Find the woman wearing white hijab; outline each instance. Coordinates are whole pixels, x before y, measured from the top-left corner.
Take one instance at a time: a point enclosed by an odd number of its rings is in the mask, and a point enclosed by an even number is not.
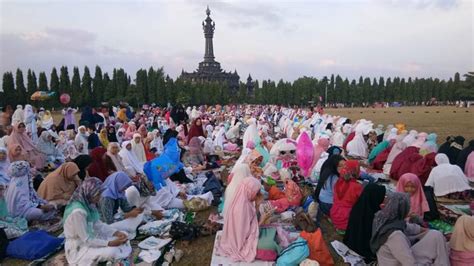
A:
[[[12,116],[12,125],[15,125],[19,123],[24,121],[24,113],[22,105],[17,105],[17,109],[14,112]]]
[[[132,151],[136,156],[140,162],[144,163],[147,161],[146,158],[145,149],[141,139],[141,135],[137,133],[135,133],[131,142],[132,147]]]
[[[242,164],[235,165],[234,169],[232,171],[231,175],[231,180],[227,187],[225,191],[223,212],[222,214],[225,218],[225,215],[224,215],[226,211],[229,207],[240,185],[244,179],[248,177],[252,177],[251,171],[249,165],[244,163],[240,163]]]
[[[216,135],[216,139],[215,137],[214,144],[215,146],[219,146],[223,151],[224,147],[224,143],[226,139],[225,138],[225,127],[223,126],[221,126],[217,134]]]
[[[87,131],[85,126],[80,126],[78,129],[78,133],[75,138],[75,142],[76,148],[79,154],[84,154],[88,155],[89,154],[88,147],[88,136]]]
[[[340,126],[337,126],[334,133],[331,137],[331,142],[332,146],[342,147],[345,139],[345,135],[342,132],[342,130]]]
[[[36,118],[36,117],[33,111],[33,107],[30,105],[26,105],[23,113],[24,117],[23,123],[24,122],[26,126],[26,131],[30,136],[33,142],[33,143],[37,143],[38,139],[37,131]]]
[[[122,159],[122,161],[126,168],[130,168],[134,170],[136,173],[144,175],[143,167],[144,163],[140,162],[138,158],[136,156],[134,152],[132,152],[132,145],[130,141],[126,141],[122,143],[122,147],[119,153],[119,154]]]
[[[416,130],[410,130],[408,135],[403,139],[403,142],[407,145],[405,146],[409,146],[412,145],[415,141],[417,137],[418,133]]]
[[[246,130],[243,137],[243,147],[246,147],[248,142],[250,141],[254,141],[255,137],[258,136],[258,131],[256,122],[255,118],[252,118],[248,120],[247,123],[249,125]]]
[[[157,128],[150,133],[148,133],[148,136],[152,138],[152,140],[150,143],[150,149],[155,148],[156,150],[156,154],[160,154],[163,153],[164,148],[163,143],[160,132]]]
[[[226,132],[225,135],[228,140],[232,140],[235,141],[238,137],[239,135],[241,122],[238,122]]]
[[[361,129],[357,129],[354,139],[350,141],[347,145],[347,149],[348,155],[354,157],[367,158],[368,156],[368,147],[367,143],[364,139],[364,137]]]
[[[425,184],[426,186],[430,186],[434,188],[434,194],[438,197],[447,195],[451,193],[467,191],[472,189],[469,185],[468,179],[458,165],[453,165],[449,163],[449,159],[446,154],[440,153],[436,155],[435,160],[437,166],[433,168]]]
[[[388,141],[395,140],[397,138],[397,134],[398,130],[397,128],[393,128],[390,130],[390,134],[387,136],[386,140]]]

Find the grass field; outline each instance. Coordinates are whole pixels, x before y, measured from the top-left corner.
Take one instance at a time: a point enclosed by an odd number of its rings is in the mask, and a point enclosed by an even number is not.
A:
[[[354,121],[363,118],[371,120],[376,124],[384,124],[385,126],[389,124],[402,123],[406,124],[407,128],[430,133],[434,132],[438,134],[438,143],[442,143],[447,135],[461,135],[466,138],[466,142],[474,138],[474,108],[466,109],[451,107],[404,107],[400,108],[354,108],[332,109],[326,109],[326,113],[343,116],[350,118]],[[209,265],[211,258],[214,240],[214,236],[208,236],[193,241],[190,246],[184,248],[179,242],[177,246],[184,250],[185,254],[180,263],[173,263],[173,265]],[[341,240],[341,237],[335,234],[333,227],[327,221],[323,221],[322,226],[322,230],[327,243],[335,239]],[[25,261],[11,260],[4,261],[5,265],[27,265]],[[202,220],[206,219],[210,213],[208,211],[197,214],[197,219]],[[334,253],[332,254],[335,259],[336,265],[344,265],[339,257]],[[58,114],[54,114],[56,124],[63,117]]]

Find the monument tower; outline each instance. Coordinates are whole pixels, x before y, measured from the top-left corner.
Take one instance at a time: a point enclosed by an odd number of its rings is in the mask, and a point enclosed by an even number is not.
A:
[[[207,17],[202,23],[204,33],[205,41],[205,47],[204,60],[199,63],[198,69],[190,73],[182,71],[180,78],[186,81],[189,81],[194,83],[205,82],[227,82],[229,89],[231,94],[235,94],[238,91],[240,78],[236,71],[232,72],[227,72],[222,70],[220,63],[215,60],[213,45],[213,39],[215,27],[215,23],[210,16],[211,12],[208,6],[206,12]]]

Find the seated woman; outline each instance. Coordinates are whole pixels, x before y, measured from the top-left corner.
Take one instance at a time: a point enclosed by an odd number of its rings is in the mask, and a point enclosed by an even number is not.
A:
[[[258,179],[263,175],[263,171],[261,167],[260,166],[263,160],[263,156],[255,149],[250,152],[250,153],[246,158],[244,161],[245,163],[249,165],[251,172],[254,177]]]
[[[270,201],[271,205],[275,208],[276,211],[280,213],[286,211],[290,207],[296,207],[300,206],[303,197],[301,189],[299,187],[290,177],[289,171],[287,169],[283,169],[279,171],[282,179],[284,183],[284,188],[283,193],[286,196],[277,200]]]
[[[32,175],[30,173],[30,164],[25,161],[15,161],[10,166],[10,173],[11,181],[8,187],[6,195],[6,199],[8,211],[12,217],[21,217],[25,218],[30,222],[38,220],[40,221],[44,221],[53,219],[56,213],[55,207],[39,197],[33,187]]]
[[[78,175],[81,180],[83,180],[87,177],[89,177],[88,171],[87,170],[89,166],[92,162],[92,158],[88,155],[79,155],[71,162],[73,162],[78,166],[79,170],[80,170]]]
[[[375,213],[376,213],[380,210],[380,206],[384,201],[386,193],[386,187],[371,183],[367,185],[362,192],[362,193],[357,201],[354,205],[350,213],[347,230],[346,231],[343,242],[351,249],[360,255],[364,257],[366,264],[376,260],[376,256],[371,252],[370,245],[370,237],[372,234],[372,225]]]
[[[0,183],[7,184],[10,182],[10,178],[8,175],[8,170],[10,166],[10,161],[8,157],[7,150],[6,148],[1,148],[0,146]]]
[[[108,148],[109,144],[108,133],[106,128],[102,128],[99,133],[98,138],[99,136],[99,140],[103,148]]]
[[[205,170],[206,168],[206,161],[203,152],[200,139],[197,137],[193,137],[190,141],[188,145],[189,149],[188,150],[185,154],[183,158],[183,163],[187,166],[193,167],[193,171],[198,171]]]
[[[21,145],[17,144],[12,144],[8,146],[8,158],[11,163],[17,161],[27,161],[27,157],[26,153],[24,153],[22,148]]]
[[[92,162],[88,169],[90,176],[99,178],[101,180],[105,180],[109,174],[109,173],[113,173],[113,169],[109,168],[112,166],[105,164],[105,159],[104,157],[107,150],[102,147],[97,147],[91,151],[90,155],[92,159]]]
[[[16,238],[22,235],[28,231],[28,221],[24,218],[18,217],[14,218],[9,215],[7,205],[5,198],[5,191],[7,187],[8,183],[6,183],[2,180],[0,180],[0,227],[4,230],[6,235],[8,239]]]
[[[67,206],[65,210],[63,221],[64,221],[65,253],[68,264],[73,265],[94,265],[100,262],[113,261],[127,258],[130,254],[132,250],[128,241],[128,235],[115,229],[111,226],[101,222],[99,213],[96,206],[101,199],[102,183],[98,178],[93,177],[85,179],[83,183],[77,188]]]
[[[155,196],[152,197],[154,202],[165,208],[178,208],[183,209],[184,205],[183,200],[189,200],[194,197],[199,197],[204,199],[211,205],[213,198],[212,192],[208,192],[202,195],[194,196],[189,196],[180,190],[174,182],[170,180],[170,176],[182,169],[182,165],[179,159],[180,149],[177,143],[177,138],[171,138],[167,143],[163,154],[159,157],[145,164],[144,171],[149,180],[152,182],[157,191]]]
[[[130,141],[124,141],[122,144],[122,148],[118,154],[119,154],[122,160],[124,166],[128,169],[133,169],[137,174],[141,174],[144,175],[143,169],[144,163],[140,162],[138,158],[136,157],[135,153],[132,152],[132,146]]]
[[[459,166],[450,164],[447,155],[441,153],[436,155],[435,159],[437,166],[433,168],[425,185],[430,186],[434,188],[434,192],[437,197],[446,197],[452,199],[462,199],[469,200],[473,189],[469,186],[469,182],[467,178]]]
[[[119,154],[120,150],[120,147],[118,143],[114,142],[110,143],[107,148],[107,151],[104,156],[104,161],[108,171],[107,174],[110,175],[118,171],[125,172],[127,172],[126,166],[124,164],[122,158]]]
[[[318,181],[315,193],[313,198],[318,199],[319,203],[319,208],[318,212],[317,221],[321,219],[323,214],[329,216],[333,203],[333,195],[334,187],[339,177],[339,169],[345,166],[345,161],[343,157],[339,155],[332,155],[322,164],[320,178]]]
[[[25,156],[29,162],[31,162],[34,168],[39,169],[43,169],[45,162],[45,157],[36,147],[31,138],[27,135],[26,131],[26,127],[24,123],[19,123],[18,125],[14,126],[11,135],[9,136],[7,146],[10,147],[17,145],[21,146],[21,154]]]
[[[245,179],[249,177],[253,177],[250,170],[249,166],[246,164],[241,163],[234,166],[232,170],[232,172],[229,176],[227,180],[228,184],[224,195],[224,200],[223,215],[225,215],[225,213],[231,204],[231,203],[236,195],[238,189],[240,185]]]
[[[133,138],[131,141],[132,148],[132,152],[136,155],[140,162],[144,163],[148,160],[146,160],[146,155],[144,146],[142,142],[142,138],[140,134],[139,133],[135,133],[133,136]]]
[[[474,264],[474,217],[465,215],[459,217],[455,224],[453,233],[450,240],[450,261],[452,266],[466,266]]]
[[[359,162],[355,160],[348,160],[340,171],[339,177],[334,187],[334,202],[330,212],[330,215],[332,222],[337,230],[342,231],[346,231],[350,213],[352,208],[358,199],[362,191],[362,186],[357,181],[358,177],[359,179],[360,169]]]
[[[410,209],[409,216],[412,221],[416,221],[420,223],[423,221],[424,213],[430,211],[429,206],[424,193],[422,185],[419,179],[415,174],[408,173],[401,176],[397,184],[396,188],[397,192],[408,193],[410,197]]]
[[[48,131],[43,131],[40,136],[39,140],[36,147],[41,153],[45,155],[46,159],[46,163],[48,164],[50,163],[59,165],[65,161],[64,155],[60,152],[60,150],[56,148],[55,144],[53,142],[53,135]]]
[[[245,262],[250,262],[254,261],[257,254],[257,245],[259,237],[259,221],[258,221],[255,201],[258,197],[261,186],[259,181],[252,177],[244,179],[240,185],[234,198],[224,216],[224,224],[222,234],[217,243],[217,254],[220,256],[228,257],[234,262],[242,261]],[[262,222],[268,219],[265,215],[260,218]]]
[[[132,186],[132,181],[126,173],[122,172],[117,172],[107,177],[103,185],[104,189],[102,193],[102,197],[99,204],[101,217],[102,221],[108,224],[112,224],[114,221],[114,216],[118,211],[119,207],[124,213],[124,219],[135,218],[140,215],[143,211],[143,209],[134,207],[129,204],[126,197],[125,192],[128,187]],[[136,229],[141,221],[141,220],[136,223],[138,221],[132,221],[131,226],[136,224],[135,228],[130,228],[126,231],[132,231]]]
[[[80,171],[79,167],[75,163],[71,162],[68,162],[63,164],[57,169],[46,176],[46,177],[40,185],[38,191],[38,195],[42,198],[46,200],[51,204],[58,206],[65,206],[71,197],[75,190],[80,184],[81,180],[78,175]]]
[[[373,224],[372,236],[370,242],[371,251],[377,255],[377,261],[379,265],[450,265],[448,251],[444,236],[438,231],[425,229],[415,224],[406,223],[405,221],[410,211],[410,200],[408,195],[404,193],[393,193],[388,196],[387,203],[383,209],[376,213]]]

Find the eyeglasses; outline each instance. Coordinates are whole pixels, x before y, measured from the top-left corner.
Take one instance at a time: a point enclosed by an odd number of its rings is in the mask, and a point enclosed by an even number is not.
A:
[[[296,151],[295,150],[291,150],[289,151],[280,151],[280,155],[293,154],[295,154]]]

